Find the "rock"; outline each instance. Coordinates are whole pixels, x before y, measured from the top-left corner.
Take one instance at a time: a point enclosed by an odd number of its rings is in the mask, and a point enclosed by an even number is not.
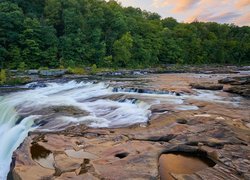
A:
[[[64,75],[67,71],[68,70],[56,70],[50,69],[52,70],[42,70],[38,73],[42,76],[46,76],[59,77]]]
[[[250,76],[241,76],[239,77],[229,77],[219,80],[218,82],[222,84],[238,85],[245,85],[250,84]]]
[[[246,127],[250,128],[250,123],[248,123],[247,122]]]
[[[132,71],[132,75],[146,75],[148,73],[145,71]]]
[[[65,150],[65,153],[70,157],[74,158],[89,159],[94,160],[98,158],[97,156],[91,153],[83,151],[83,150],[78,151],[72,150]]]
[[[88,114],[87,112],[77,108],[78,107],[68,106],[49,106],[51,107],[36,110],[32,112],[32,114],[43,115],[52,115],[69,116],[75,116],[77,117],[89,115]]]
[[[9,86],[3,87],[5,86],[1,87],[0,85],[0,96],[1,96],[15,92],[23,91],[27,90],[27,88],[16,86]]]
[[[160,90],[150,89],[134,88],[133,87],[129,88],[118,87],[114,87],[112,91],[115,92],[130,92],[137,93],[152,94],[175,94],[177,96],[181,96],[181,94],[180,93],[170,92],[166,90]]]
[[[243,76],[239,77],[228,77],[220,80],[217,82],[224,84],[230,84],[231,86],[224,89],[225,92],[228,92],[238,94],[246,97],[250,97],[250,76]]]
[[[76,176],[75,172],[66,172],[68,173],[64,173],[59,177],[54,180],[97,180],[100,178],[97,178],[89,173],[81,174],[83,175],[78,175]]]
[[[62,172],[71,172],[76,170],[81,167],[82,162],[83,164],[83,159],[71,158],[69,157],[65,154],[58,154],[56,155],[55,156],[55,167],[59,169],[61,173]]]
[[[223,90],[226,92],[228,92],[238,94],[246,97],[250,97],[250,85],[236,85],[232,86],[226,89]]]
[[[216,84],[207,82],[202,82],[204,83],[192,83],[189,85],[193,88],[198,89],[213,90],[221,90],[223,89],[223,85]]]
[[[187,124],[187,120],[183,119],[177,119],[176,122],[180,124]]]
[[[29,70],[26,72],[30,75],[38,75],[39,74],[39,70]]]
[[[34,82],[27,84],[24,86],[30,89],[40,88],[47,87],[47,85],[45,83],[41,82]]]
[[[59,132],[30,132],[29,135],[14,153],[13,164],[13,174],[16,179],[129,179],[159,179],[159,156],[164,152],[182,152],[198,154],[202,151],[207,156],[212,159],[217,163],[214,167],[210,167],[196,173],[187,175],[181,174],[175,174],[175,178],[186,179],[249,179],[250,169],[249,127],[250,129],[249,112],[248,103],[248,99],[244,98],[236,109],[232,104],[228,103],[212,102],[205,102],[195,99],[190,100],[184,103],[190,103],[195,106],[199,106],[198,111],[171,111],[176,104],[166,106],[154,105],[149,109],[157,113],[156,119],[151,119],[147,127],[133,126],[135,127],[93,129],[82,125],[73,125]],[[175,74],[170,81],[168,76],[162,75],[163,79],[159,80],[158,75],[154,77],[150,80],[157,81],[153,86],[140,87],[136,90],[151,93],[155,93],[159,91],[144,91],[153,88],[159,90],[165,88],[170,92],[178,90],[179,87],[189,90],[191,95],[193,93],[188,84],[194,81],[181,81],[182,78],[186,78],[187,74],[183,75],[178,74],[178,80]],[[30,147],[32,143],[37,143],[53,153],[56,163],[56,170],[47,169],[41,166],[32,159],[30,153]],[[75,116],[82,116],[85,112],[71,107],[61,106],[59,107],[53,107],[39,111],[38,109],[36,113],[52,115],[53,120],[53,114]],[[139,93],[135,99],[131,99],[131,97],[113,96],[111,100],[140,100]],[[231,98],[227,93],[219,92],[226,98]],[[169,87],[171,83],[179,86],[175,88]],[[217,77],[215,81],[212,77],[210,82],[216,81],[221,77]],[[168,97],[162,96],[162,101],[167,100]],[[132,88],[125,89],[122,90],[130,90]],[[236,124],[235,119],[239,120]],[[147,85],[151,85],[149,81]]]
[[[230,84],[236,82],[236,80],[235,79],[231,77],[227,77],[227,78],[222,79],[218,81],[219,83],[224,84]]]

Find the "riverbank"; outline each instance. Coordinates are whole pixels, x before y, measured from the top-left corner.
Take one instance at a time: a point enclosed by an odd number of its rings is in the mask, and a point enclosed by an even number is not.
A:
[[[96,96],[82,101],[86,104],[105,101],[122,104],[128,101],[134,103],[143,102],[150,105],[149,110],[151,114],[147,123],[138,123],[127,126],[108,128],[92,128],[83,122],[77,125],[72,124],[63,130],[57,131],[43,132],[42,128],[52,127],[53,123],[47,126],[45,122],[41,120],[41,130],[32,131],[19,148],[14,152],[12,176],[16,179],[37,179],[41,178],[60,179],[72,178],[89,179],[125,179],[129,178],[152,179],[158,179],[160,174],[158,159],[162,153],[184,153],[199,154],[212,160],[217,165],[208,167],[188,175],[171,173],[175,179],[190,178],[217,178],[221,177],[235,179],[249,178],[250,163],[249,159],[250,151],[249,146],[250,140],[249,127],[250,129],[249,99],[245,98],[219,90],[200,90],[191,88],[190,83],[202,84],[206,83],[217,84],[219,80],[229,77],[233,78],[240,74],[199,74],[189,73],[181,74],[174,73],[170,74],[149,74],[141,76],[126,78],[113,77],[109,78],[88,80],[98,87],[98,81],[113,87],[112,94],[97,95],[97,93],[91,94]],[[46,115],[52,120],[61,115],[78,118],[86,114],[77,108],[72,108],[72,106],[43,108],[40,102],[41,110],[37,111],[32,110],[33,114]],[[62,92],[81,99],[84,93],[74,96],[81,88],[74,89],[72,86],[70,90],[63,90]],[[98,93],[106,91],[107,86],[101,87]],[[115,111],[114,104],[110,106],[111,112]],[[53,102],[53,96],[48,96],[49,102]],[[105,107],[109,106],[109,102],[104,104],[100,110]],[[120,115],[126,112],[128,108],[124,108]],[[62,93],[57,92],[57,96]]]
[[[36,70],[38,69],[26,70],[10,70],[6,71],[4,76],[9,77],[9,79],[1,85],[17,85],[24,84],[35,81],[48,80],[56,79],[61,78],[80,78],[88,76],[108,76],[125,77],[143,75],[149,74],[170,73],[186,73],[209,74],[240,74],[246,72],[250,72],[250,66],[232,66],[210,65],[202,65],[198,66],[182,65],[167,65],[162,67],[143,69],[121,69],[117,70],[113,69],[93,68],[89,67],[83,68],[78,68],[72,69],[74,68],[64,69],[44,69]]]
[[[41,86],[45,82],[66,82],[70,80],[84,81],[91,80],[95,80],[99,81],[107,79],[112,80],[123,78],[123,79],[130,78],[142,78],[150,74],[167,74],[186,73],[205,74],[209,75],[218,74],[228,74],[228,77],[243,77],[245,76],[249,82],[250,66],[220,66],[216,65],[212,66],[208,66],[204,65],[200,66],[183,66],[171,65],[159,68],[142,69],[132,70],[117,70],[103,69],[95,70],[95,74],[90,67],[77,72],[85,72],[83,73],[77,74],[70,72],[66,69],[58,69],[36,70],[27,70],[23,71],[11,70],[8,72],[9,76],[9,80],[5,82],[5,84],[0,85],[0,95],[2,95],[17,91],[20,91],[35,88],[31,86],[29,87],[23,85],[33,82],[37,82]],[[219,82],[222,90],[225,85],[225,91],[236,93],[240,94],[244,96],[249,96],[249,85],[244,84],[240,83],[241,79],[238,79],[238,86],[229,82]],[[234,85],[231,89],[229,85]],[[196,87],[201,85],[197,84],[196,83]],[[211,88],[202,88],[205,89],[212,89]]]

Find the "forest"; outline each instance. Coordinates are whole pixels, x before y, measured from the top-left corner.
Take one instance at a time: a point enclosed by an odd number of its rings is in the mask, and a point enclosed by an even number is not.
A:
[[[199,22],[198,20],[191,23],[181,23],[171,17],[163,18],[158,14],[131,7],[123,7],[117,2],[112,0],[108,2],[101,0],[0,0],[0,62],[1,68],[7,69],[30,68],[38,68],[42,67],[55,68],[63,67],[68,68],[92,66],[112,68],[137,68],[154,67],[163,64],[233,64],[240,65],[250,64],[250,27],[246,26],[240,27],[233,24],[220,24],[213,22]]]

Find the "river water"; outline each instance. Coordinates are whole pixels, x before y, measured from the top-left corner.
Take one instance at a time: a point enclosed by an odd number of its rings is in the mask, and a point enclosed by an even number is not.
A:
[[[9,171],[13,153],[23,141],[30,131],[59,131],[73,125],[82,124],[94,128],[112,128],[128,126],[139,123],[145,127],[152,116],[152,107],[160,104],[168,105],[169,109],[181,111],[190,110],[196,110],[199,108],[188,101],[200,99],[206,101],[211,101],[221,103],[231,103],[236,106],[240,100],[239,98],[234,99],[230,99],[223,97],[212,91],[196,91],[194,94],[178,93],[167,91],[147,90],[132,88],[120,88],[114,87],[112,83],[105,82],[81,82],[71,81],[62,83],[45,83],[40,87],[33,83],[25,86],[33,89],[13,93],[0,97],[0,179],[5,180]]]

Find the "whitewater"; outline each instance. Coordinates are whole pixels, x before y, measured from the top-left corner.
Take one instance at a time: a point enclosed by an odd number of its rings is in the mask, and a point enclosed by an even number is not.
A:
[[[172,104],[176,110],[196,110],[199,108],[186,102],[187,99],[203,99],[207,101],[224,102],[224,99],[210,91],[201,91],[194,95],[186,95],[184,94],[180,96],[174,93],[164,92],[139,92],[134,89],[127,90],[123,88],[113,88],[108,83],[82,82],[71,81],[64,83],[46,83],[40,88],[37,82],[26,85],[26,87],[35,87],[35,88],[19,92],[9,94],[0,98],[0,180],[6,179],[9,171],[13,153],[20,145],[28,135],[29,131],[40,131],[44,132],[51,131],[59,131],[74,125],[83,124],[92,128],[110,128],[123,127],[139,123],[145,124],[149,121],[152,114],[151,107],[156,104]],[[63,114],[59,112],[51,115],[47,114],[45,110],[54,107],[74,108],[83,113],[76,116],[69,114]]]

